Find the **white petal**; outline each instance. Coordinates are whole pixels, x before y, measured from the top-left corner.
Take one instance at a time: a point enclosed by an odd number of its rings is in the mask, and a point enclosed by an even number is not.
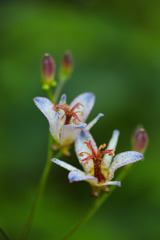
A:
[[[61,97],[60,102],[59,100],[59,105],[62,105],[66,103],[66,94],[63,94]]]
[[[97,184],[97,179],[94,177],[90,175],[86,175],[82,172],[78,171],[71,171],[68,176],[70,183],[76,181],[87,181],[92,182],[96,184]]]
[[[43,114],[45,115],[49,122],[50,130],[51,133],[54,138],[58,141],[59,141],[60,122],[60,118],[58,113],[53,110],[52,109],[54,105],[53,104],[49,99],[42,97],[37,97],[33,99],[35,100],[34,101],[36,105]]]
[[[116,149],[117,144],[119,136],[119,132],[118,130],[114,130],[111,138],[108,144],[107,149]],[[108,169],[111,163],[113,156],[109,156],[108,154],[105,154],[103,158],[103,162],[105,163],[105,168],[106,168]]]
[[[73,166],[65,162],[55,158],[54,158],[52,159],[51,160],[51,161],[64,168],[68,170],[69,171],[80,171],[80,170]]]
[[[109,181],[107,182],[101,185],[104,185],[102,186],[107,185],[116,185],[120,187],[121,187],[121,182],[119,181]]]
[[[87,152],[91,154],[92,154],[92,151],[87,146],[84,142],[89,142],[90,139],[92,144],[92,145],[96,153],[98,150],[96,144],[91,134],[88,131],[82,130],[75,142],[75,149],[76,153],[81,165],[82,165],[86,173],[89,173],[93,168],[94,167],[92,159],[90,160],[89,161],[87,165],[85,167],[84,164],[85,162],[80,161],[82,160],[88,156],[89,155],[85,154],[83,156],[79,156],[77,155],[81,153],[82,152]]]
[[[83,93],[78,96],[72,101],[70,105],[70,109],[71,109],[76,105],[74,104],[80,103],[84,105],[84,107],[80,106],[76,108],[74,112],[79,111],[80,111],[82,112],[77,114],[79,118],[82,122],[85,122],[87,118],[93,107],[95,100],[95,95],[91,93]],[[81,114],[82,113],[85,115],[83,116],[81,116]]]
[[[115,170],[123,166],[140,160],[143,159],[143,155],[140,153],[133,151],[129,151],[121,153],[117,155],[116,155],[109,169],[110,174],[109,176],[109,180],[111,180],[114,176],[114,174]]]
[[[62,129],[60,141],[62,145],[67,145],[73,142],[77,138],[80,133],[80,131],[86,127],[86,124],[84,123],[80,125],[69,124],[65,125],[64,125]]]
[[[101,113],[99,113],[96,118],[95,118],[89,123],[85,129],[88,131],[94,126],[92,125],[96,125],[95,124],[99,119],[101,117],[105,115]]]

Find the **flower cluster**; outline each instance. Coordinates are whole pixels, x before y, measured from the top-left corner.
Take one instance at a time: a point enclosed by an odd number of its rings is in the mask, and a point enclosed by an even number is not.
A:
[[[98,193],[99,189],[106,191],[108,191],[107,185],[114,185],[121,186],[121,181],[113,181],[115,170],[123,166],[143,159],[142,153],[146,147],[147,141],[147,136],[142,129],[138,129],[134,137],[133,146],[133,151],[129,151],[123,152],[115,156],[115,150],[117,145],[119,134],[119,130],[114,130],[112,137],[107,146],[103,144],[98,148],[92,136],[89,132],[91,128],[103,114],[101,113],[87,125],[85,122],[93,107],[95,101],[95,97],[93,93],[88,93],[88,92],[79,95],[68,105],[65,93],[62,95],[58,104],[54,104],[49,99],[42,97],[38,97],[34,98],[34,102],[39,109],[46,117],[48,119],[50,132],[53,137],[55,142],[54,146],[54,150],[61,149],[64,155],[69,155],[69,147],[75,140],[75,151],[81,165],[82,165],[83,171],[67,163],[55,158],[51,160],[53,162],[69,171],[68,177],[70,182],[83,181],[89,182],[96,191],[94,193]],[[61,76],[62,80],[67,79],[71,71],[71,57],[67,54],[62,61]],[[52,62],[50,58],[45,61],[45,66],[43,69],[43,75],[48,77],[48,79],[53,79],[53,74],[50,73],[50,66]],[[48,69],[46,64],[46,63],[48,64]]]

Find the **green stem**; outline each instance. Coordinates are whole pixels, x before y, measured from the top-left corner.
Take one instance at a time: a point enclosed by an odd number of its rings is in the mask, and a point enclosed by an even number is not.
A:
[[[52,157],[52,152],[53,138],[50,134],[49,136],[49,140],[48,155],[45,167],[44,168],[40,181],[39,185],[34,201],[30,212],[29,217],[23,232],[21,238],[21,240],[26,240],[27,238],[32,225],[35,214],[40,201],[42,195],[46,184],[49,173],[51,168],[52,162],[50,161]],[[57,155],[54,157],[59,157],[63,154],[62,153],[60,150]]]
[[[51,88],[47,90],[47,94],[49,99],[53,102],[53,96]]]
[[[56,103],[57,102],[62,89],[64,85],[64,81],[63,80],[59,80],[59,82],[57,88],[56,88],[54,93],[53,102]]]
[[[71,236],[83,225],[93,216],[106,200],[112,193],[116,188],[118,186],[114,185],[112,186],[110,186],[109,193],[104,193],[100,196],[102,197],[97,198],[94,203],[90,210],[86,213],[84,217],[75,225],[73,227],[62,239],[62,240],[66,240],[67,239]],[[130,170],[131,165],[128,165],[124,167],[124,168],[120,173],[117,178],[120,181],[125,177],[128,172],[129,168]]]
[[[50,160],[51,160],[53,153],[52,149],[53,143],[54,142],[53,138],[50,133],[49,136],[48,153],[48,155],[47,160],[40,180],[39,185],[31,210],[26,224],[21,237],[21,240],[26,240],[30,231],[33,221],[36,211],[43,193],[51,167],[52,163]],[[52,92],[52,90],[50,89],[48,90],[47,91],[48,97],[51,101],[56,103],[56,101],[54,101],[55,97],[55,94],[53,97]],[[62,152],[60,150],[59,152],[55,157],[59,158],[62,154]],[[57,97],[60,95],[56,95]],[[61,92],[61,87],[60,90]]]
[[[8,240],[12,240],[10,238],[2,228],[1,226],[0,228],[0,232],[5,239]]]

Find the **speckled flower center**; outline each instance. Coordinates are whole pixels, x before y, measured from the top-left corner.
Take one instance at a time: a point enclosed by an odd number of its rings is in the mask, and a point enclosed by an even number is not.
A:
[[[92,159],[94,166],[94,176],[98,179],[98,183],[104,183],[106,180],[105,176],[102,174],[101,169],[101,165],[105,165],[105,164],[102,159],[102,156],[107,153],[108,155],[112,156],[114,155],[113,151],[115,150],[113,149],[109,149],[102,151],[100,150],[106,147],[106,144],[103,144],[99,147],[97,152],[95,152],[92,143],[90,139],[89,142],[84,142],[91,151],[92,153],[85,152],[81,152],[78,156],[83,156],[83,154],[87,154],[89,156],[85,158],[80,161],[85,162],[84,165],[87,165],[90,159],[91,161]]]
[[[80,103],[75,104],[71,109],[70,109],[68,105],[68,104],[61,105],[57,104],[54,105],[52,109],[52,110],[59,111],[59,109],[62,109],[64,112],[64,114],[62,118],[61,119],[62,121],[65,115],[66,117],[65,124],[70,124],[70,121],[73,116],[73,122],[75,125],[76,120],[80,122],[81,124],[81,121],[77,115],[77,113],[80,113],[81,116],[85,116],[84,115],[81,111],[75,111],[76,108],[80,106],[84,107],[84,105]]]

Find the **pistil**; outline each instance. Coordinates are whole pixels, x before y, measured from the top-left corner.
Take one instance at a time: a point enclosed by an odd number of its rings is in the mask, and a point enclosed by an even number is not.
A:
[[[105,164],[102,159],[102,156],[107,153],[107,154],[112,156],[114,155],[113,151],[115,150],[113,149],[107,149],[103,151],[100,150],[106,147],[106,144],[103,144],[99,147],[97,152],[96,153],[91,142],[91,140],[88,141],[90,142],[84,142],[91,151],[92,152],[91,154],[87,152],[82,152],[79,154],[77,155],[82,156],[84,155],[82,154],[87,154],[88,156],[80,161],[85,162],[84,165],[87,165],[89,161],[90,160],[92,159],[94,166],[94,176],[98,179],[98,183],[102,183],[106,182],[106,179],[104,175],[102,174],[101,169],[101,165],[105,165]]]
[[[70,109],[68,105],[68,104],[61,105],[57,104],[54,105],[52,109],[52,110],[59,111],[59,109],[62,109],[64,111],[64,115],[62,118],[63,120],[64,116],[65,116],[66,116],[65,125],[68,124],[70,124],[70,121],[73,116],[73,122],[75,125],[76,120],[80,122],[81,124],[81,121],[78,116],[77,113],[82,113],[79,115],[84,116],[84,114],[80,111],[76,111],[75,113],[75,109],[80,106],[84,107],[84,105],[80,103],[78,103],[76,104]]]

